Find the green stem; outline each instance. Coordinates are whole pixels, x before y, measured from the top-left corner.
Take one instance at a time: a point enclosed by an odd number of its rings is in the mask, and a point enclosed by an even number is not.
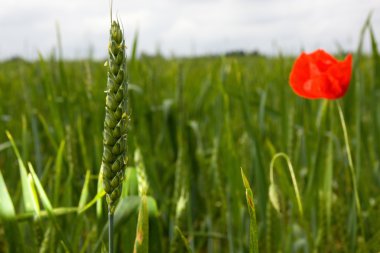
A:
[[[290,174],[293,185],[293,190],[294,188],[299,213],[301,217],[302,220],[303,218],[303,208],[299,191],[297,181],[295,176],[293,167],[288,156],[284,153],[280,152],[275,155],[274,156],[271,161],[270,166],[270,180],[271,184],[274,184],[274,174],[273,172],[274,168],[274,164],[277,158],[282,157],[286,160]]]
[[[109,210],[108,216],[109,220],[109,231],[108,229],[109,235],[109,253],[113,253],[113,224],[114,226],[113,217],[113,212],[112,214]]]
[[[345,143],[349,166],[350,171],[350,175],[352,179],[352,183],[353,187],[355,201],[356,207],[357,215],[359,219],[360,227],[363,237],[365,236],[364,229],[363,221],[361,213],[361,207],[357,186],[356,175],[352,157],[351,152],[350,146],[348,138],[348,134],[346,125],[342,109],[340,104],[339,101],[336,101],[337,106],[343,131]]]
[[[61,207],[59,208],[55,208],[51,210],[51,212],[54,216],[58,216],[70,214],[77,212],[78,212],[78,208],[76,207]],[[34,219],[36,217],[36,213],[32,212],[27,212],[25,213],[17,214],[16,219],[18,222],[22,222]],[[38,213],[37,217],[41,218],[45,218],[49,217],[49,215],[48,211],[44,210],[43,210]]]
[[[298,208],[298,210],[300,217],[300,223],[302,227],[303,227],[306,234],[307,240],[310,247],[312,250],[314,247],[314,243],[312,239],[311,233],[309,228],[304,217],[304,211],[297,182],[292,164],[288,155],[282,152],[281,152],[274,155],[270,163],[270,183],[271,185],[275,185],[274,178],[274,164],[276,160],[276,159],[281,157],[284,158],[287,164],[291,178],[296,199]]]

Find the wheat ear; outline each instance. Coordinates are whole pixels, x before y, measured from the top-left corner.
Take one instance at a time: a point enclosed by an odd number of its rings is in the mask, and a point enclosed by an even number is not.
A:
[[[112,253],[113,249],[113,215],[117,204],[121,195],[123,178],[127,160],[127,149],[126,145],[127,141],[127,92],[126,69],[125,43],[123,33],[118,21],[111,21],[110,38],[108,49],[109,56],[108,61],[108,74],[106,96],[106,112],[104,124],[102,168],[103,174],[103,186],[106,193],[106,198],[108,206],[109,224],[109,251]]]
[[[121,194],[124,171],[127,162],[126,145],[127,132],[126,134],[127,114],[126,110],[127,96],[126,68],[125,45],[122,31],[118,22],[113,20],[111,27],[109,47],[108,50],[109,54],[108,67],[108,78],[106,94],[106,114],[104,124],[104,128],[103,145],[104,149],[103,154],[103,186],[105,190],[109,211],[113,214]]]

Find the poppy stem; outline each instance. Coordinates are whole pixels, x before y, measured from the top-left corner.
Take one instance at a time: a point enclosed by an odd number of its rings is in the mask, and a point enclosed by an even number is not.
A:
[[[345,121],[343,112],[340,104],[339,101],[336,101],[337,106],[343,131],[345,143],[349,166],[350,172],[352,179],[353,188],[355,200],[357,213],[359,219],[360,225],[363,234],[363,238],[365,235],[363,222],[361,214],[361,206],[357,187],[357,183],[355,169],[353,163],[350,146],[348,138],[348,133]]]

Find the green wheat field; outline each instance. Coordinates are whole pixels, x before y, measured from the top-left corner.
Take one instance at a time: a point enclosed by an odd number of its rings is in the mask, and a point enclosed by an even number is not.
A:
[[[353,73],[348,94],[338,101],[302,99],[294,94],[287,81],[295,56],[220,56],[177,58],[166,58],[159,55],[136,57],[137,36],[128,50],[128,167],[125,172],[122,196],[115,213],[114,252],[197,252],[201,253],[222,252],[380,252],[380,55],[370,21],[364,24],[354,56]],[[0,252],[107,252],[108,238],[107,208],[100,173],[102,157],[107,70],[102,60],[65,61],[58,47],[57,54],[31,62],[15,59],[0,63]],[[352,156],[354,173],[350,171],[347,148],[338,110],[337,103],[342,107]],[[370,46],[368,52],[362,51],[365,43]],[[347,52],[342,52],[337,57],[342,60]],[[355,199],[354,182],[359,190]]]

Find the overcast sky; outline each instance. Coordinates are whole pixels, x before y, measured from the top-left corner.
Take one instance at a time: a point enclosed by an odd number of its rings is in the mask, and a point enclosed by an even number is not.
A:
[[[130,45],[136,30],[139,34],[138,52],[154,53],[159,50],[166,55],[183,55],[225,52],[229,50],[258,50],[264,53],[275,54],[279,52],[297,54],[302,49],[309,51],[320,48],[335,52],[339,46],[346,50],[354,50],[357,46],[360,29],[371,10],[373,11],[372,22],[378,41],[380,41],[380,0],[134,0],[114,0],[114,13],[122,22],[125,29],[127,44]],[[16,55],[35,59],[40,51],[46,57],[57,46],[57,23],[60,29],[64,58],[88,57],[91,50],[96,58],[106,57],[110,21],[108,0],[0,0],[0,59],[8,58]]]

